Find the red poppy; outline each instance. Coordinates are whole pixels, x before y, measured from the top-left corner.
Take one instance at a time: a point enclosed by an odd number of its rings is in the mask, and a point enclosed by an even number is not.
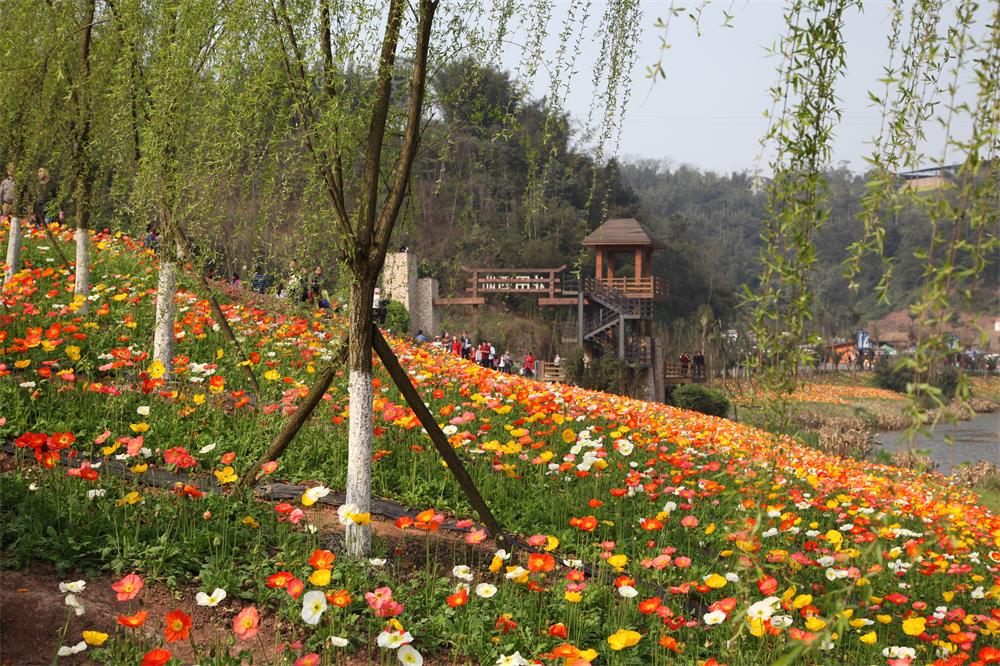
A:
[[[145,623],[148,613],[146,610],[141,610],[130,616],[120,615],[119,613],[117,620],[120,625],[132,628],[136,628],[140,627]]]
[[[527,568],[533,572],[548,572],[553,570],[555,566],[555,559],[550,553],[533,553],[528,556]]]
[[[285,571],[281,571],[268,577],[266,585],[271,588],[285,588],[291,580],[295,577],[291,572]]]
[[[778,581],[774,578],[770,576],[762,576],[757,583],[757,587],[761,594],[766,595],[771,595],[778,589]]]
[[[568,631],[566,625],[562,623],[557,623],[552,625],[551,625],[548,631],[549,635],[553,637],[557,637],[565,640],[567,639]]]
[[[639,611],[644,614],[652,614],[657,612],[662,603],[661,597],[653,597],[648,599],[641,601],[638,606]]]
[[[464,587],[455,593],[447,597],[447,605],[454,608],[465,605],[468,600],[468,592]]]
[[[144,654],[141,666],[163,666],[171,659],[172,655],[171,651],[163,648],[156,648]]]
[[[315,569],[332,569],[333,563],[335,559],[335,555],[331,551],[322,549],[315,549],[308,562]]]
[[[181,609],[176,609],[165,616],[165,623],[164,632],[167,642],[174,642],[179,640],[183,640],[188,638],[192,624],[191,616],[185,613]]]
[[[512,615],[509,613],[505,613],[500,615],[495,625],[495,628],[505,634],[514,629],[518,626],[517,623],[512,620]]]
[[[987,646],[980,649],[977,656],[979,660],[985,664],[1000,664],[1000,648]]]
[[[676,653],[680,654],[682,650],[678,642],[674,637],[670,636],[662,636],[659,641],[659,644],[666,649],[670,650]]]
[[[327,593],[326,597],[329,603],[338,607],[345,607],[351,603],[352,598],[347,589],[342,589],[331,593]]]

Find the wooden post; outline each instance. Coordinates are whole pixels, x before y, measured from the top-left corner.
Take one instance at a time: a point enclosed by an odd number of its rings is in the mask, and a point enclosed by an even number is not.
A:
[[[619,336],[618,339],[618,357],[623,360],[625,359],[625,318],[623,313],[619,318],[618,327]]]
[[[501,547],[508,548],[512,545],[505,535],[502,528],[489,509],[471,477],[414,386],[377,327],[373,326],[372,340],[374,349],[386,370],[428,434],[433,443],[491,535]]]
[[[582,350],[584,343],[584,287],[583,287],[582,278],[577,293],[577,343]]]
[[[598,281],[602,280],[604,276],[604,257],[602,248],[598,248],[596,251],[596,272],[595,276]]]

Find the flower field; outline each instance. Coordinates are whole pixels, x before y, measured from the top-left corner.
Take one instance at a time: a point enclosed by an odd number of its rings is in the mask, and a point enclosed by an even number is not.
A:
[[[1000,664],[1000,520],[950,478],[838,458],[738,423],[620,397],[494,373],[435,349],[395,339],[389,341],[500,522],[528,547],[503,551],[490,539],[410,410],[384,372],[376,370],[374,493],[413,510],[393,521],[325,503],[345,484],[348,415],[346,380],[340,376],[278,465],[251,468],[345,333],[340,318],[264,302],[235,301],[224,308],[261,382],[262,395],[252,395],[232,350],[215,329],[207,302],[190,290],[178,295],[176,377],[167,383],[162,367],[150,363],[156,276],[155,258],[123,235],[95,235],[93,286],[85,314],[43,233],[25,241],[26,268],[4,289],[0,314],[0,432],[8,449],[0,483],[0,543],[5,567],[55,566],[53,585],[66,597],[66,624],[37,628],[59,636],[59,655],[109,664],[363,663],[594,664]],[[359,562],[341,555],[342,524],[378,521],[375,558]],[[254,475],[302,487],[302,494],[280,501],[248,497],[235,488],[239,478]],[[95,579],[113,579],[117,621],[97,627],[87,623]],[[144,595],[154,583],[175,591],[174,609],[148,613]],[[883,398],[851,387],[844,398]]]

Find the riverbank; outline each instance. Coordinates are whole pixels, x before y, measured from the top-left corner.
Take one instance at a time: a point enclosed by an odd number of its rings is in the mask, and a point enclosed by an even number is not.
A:
[[[790,427],[784,432],[825,453],[858,460],[876,462],[928,473],[953,474],[979,493],[987,505],[1000,508],[1000,377],[973,377],[971,381],[972,397],[966,402],[955,401],[943,409],[927,413],[924,418],[930,427],[915,439],[907,434],[913,421],[909,411],[910,403],[905,395],[874,387],[874,374],[869,372],[827,373],[807,382],[791,396],[788,405]],[[762,401],[754,399],[745,391],[735,395],[735,415],[742,421],[768,430]]]

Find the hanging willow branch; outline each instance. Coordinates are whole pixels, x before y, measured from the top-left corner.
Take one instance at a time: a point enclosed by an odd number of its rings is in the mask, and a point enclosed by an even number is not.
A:
[[[845,69],[845,49],[842,31],[845,12],[856,3],[849,0],[795,1],[784,18],[789,31],[780,45],[784,59],[779,82],[771,91],[782,112],[772,120],[765,142],[773,144],[775,155],[771,163],[773,177],[768,188],[767,216],[763,230],[762,270],[758,292],[745,290],[745,304],[752,308],[757,351],[754,364],[762,373],[764,387],[771,397],[790,393],[797,387],[799,367],[808,360],[804,347],[809,341],[806,327],[813,314],[813,295],[809,277],[816,258],[813,237],[829,217],[827,185],[822,173],[830,162],[832,133],[842,114],[836,102],[835,84]],[[768,416],[779,427],[786,426],[788,417],[783,400],[777,400]]]

